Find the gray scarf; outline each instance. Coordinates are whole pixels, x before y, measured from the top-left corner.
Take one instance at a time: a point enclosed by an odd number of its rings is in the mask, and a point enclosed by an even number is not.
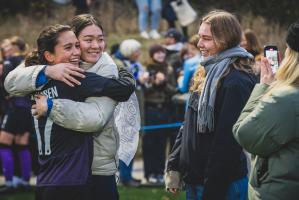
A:
[[[208,133],[214,131],[214,109],[217,90],[217,85],[220,79],[229,66],[239,58],[253,58],[253,56],[244,49],[238,46],[224,51],[220,53],[201,62],[201,65],[204,66],[207,75],[206,78],[204,87],[199,98],[198,110],[197,129],[200,133]]]

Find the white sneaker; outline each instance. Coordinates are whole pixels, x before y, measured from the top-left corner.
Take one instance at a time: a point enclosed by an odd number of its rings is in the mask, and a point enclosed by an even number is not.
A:
[[[154,174],[150,174],[148,178],[148,182],[152,184],[157,184],[158,182],[158,180]]]
[[[145,31],[144,31],[140,33],[140,36],[145,39],[150,39],[150,38],[149,34]]]
[[[149,36],[153,39],[157,39],[161,38],[160,34],[156,31],[158,30],[152,30],[151,32],[150,30]]]

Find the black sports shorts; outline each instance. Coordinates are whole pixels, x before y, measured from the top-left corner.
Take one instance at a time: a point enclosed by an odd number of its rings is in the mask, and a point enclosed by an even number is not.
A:
[[[90,198],[90,190],[89,186],[85,186],[79,185],[81,186],[48,186],[36,187],[35,196],[35,200],[89,200]]]
[[[13,108],[4,115],[2,121],[1,129],[9,133],[16,134],[22,134],[26,132],[32,132],[33,128],[32,117],[31,112],[29,108]]]

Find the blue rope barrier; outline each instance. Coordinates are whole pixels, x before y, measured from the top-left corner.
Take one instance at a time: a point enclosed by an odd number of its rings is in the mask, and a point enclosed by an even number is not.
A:
[[[184,123],[180,122],[175,123],[168,124],[152,125],[144,126],[141,128],[143,131],[152,130],[159,129],[170,128],[179,127]]]

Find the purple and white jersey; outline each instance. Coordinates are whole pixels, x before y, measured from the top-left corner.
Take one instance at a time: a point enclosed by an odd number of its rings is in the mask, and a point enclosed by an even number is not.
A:
[[[92,134],[82,133],[64,128],[54,123],[50,118],[43,117],[38,120],[34,118],[34,122],[38,145],[39,157],[39,169],[37,177],[37,186],[52,186],[75,185],[86,185],[91,173],[91,167],[93,155],[93,141]],[[41,93],[49,98],[70,99],[76,101],[83,101],[90,96],[103,96],[103,89],[108,79],[92,73],[85,73],[86,78],[81,80],[81,86],[71,87],[61,82],[53,80],[46,84],[40,92],[34,94]]]

